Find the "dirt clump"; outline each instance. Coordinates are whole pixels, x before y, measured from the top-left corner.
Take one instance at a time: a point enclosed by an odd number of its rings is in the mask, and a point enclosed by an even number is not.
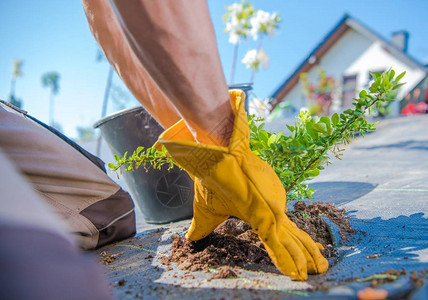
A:
[[[162,261],[167,264],[172,262],[176,263],[180,269],[192,271],[208,270],[208,268],[223,265],[235,266],[236,265],[242,265],[249,263],[267,265],[273,265],[263,245],[260,241],[257,235],[253,232],[248,224],[238,219],[230,218],[224,222],[212,233],[205,238],[196,242],[192,242],[184,238],[176,238],[172,244],[172,252],[170,256],[163,257]]]
[[[172,245],[172,250],[171,255],[162,258],[163,264],[177,263],[178,267],[183,270],[193,271],[208,270],[208,268],[226,265],[229,266],[243,266],[260,265],[271,266],[273,264],[257,234],[251,229],[250,225],[236,218],[229,218],[215,229],[210,235],[203,239],[195,242],[190,241],[180,237],[174,239]],[[325,257],[332,257],[336,255],[329,227],[321,216],[327,217],[339,227],[342,238],[349,239],[349,237],[354,231],[351,227],[345,215],[344,209],[340,209],[330,204],[318,203],[314,203],[307,205],[302,202],[296,202],[293,212],[288,212],[287,215],[299,228],[305,231],[317,242],[321,243],[325,248],[322,252]]]
[[[213,274],[213,276],[211,276],[210,280],[215,279],[220,279],[233,278],[237,278],[238,276],[231,266],[223,266],[218,269],[218,272]]]
[[[334,204],[326,203],[311,203],[307,205],[303,202],[297,202],[294,206],[294,210],[286,215],[301,229],[308,233],[311,237],[311,238],[325,246],[333,243],[328,226],[324,219],[320,216],[324,216],[339,227],[339,232],[341,240],[338,242],[342,244],[349,241],[350,237],[358,231],[352,228],[347,216],[345,214],[345,209],[336,207]]]
[[[122,252],[114,254],[108,253],[104,251],[100,253],[101,260],[103,264],[107,265],[115,261],[117,258],[118,257],[124,253],[125,252]]]

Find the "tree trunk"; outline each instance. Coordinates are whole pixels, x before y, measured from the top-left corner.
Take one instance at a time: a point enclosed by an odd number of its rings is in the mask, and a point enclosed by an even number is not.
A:
[[[54,93],[51,88],[50,94],[49,109],[49,125],[52,126],[54,125]]]

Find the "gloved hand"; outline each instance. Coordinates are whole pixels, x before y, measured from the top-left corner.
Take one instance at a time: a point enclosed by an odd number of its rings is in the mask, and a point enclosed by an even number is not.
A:
[[[231,90],[230,94],[231,104],[235,114],[233,133],[228,147],[202,144],[196,142],[183,120],[180,121],[160,135],[159,142],[165,146],[170,154],[195,180],[194,215],[191,226],[186,236],[189,240],[198,240],[208,235],[222,222],[230,216],[235,216],[250,224],[252,228],[259,236],[272,260],[278,269],[286,275],[299,280],[306,280],[308,273],[324,273],[328,268],[328,262],[321,254],[317,245],[309,236],[288,219],[284,212],[286,207],[286,193],[278,177],[271,167],[250,151],[249,144],[249,131],[247,118],[244,109],[244,93],[240,90]]]

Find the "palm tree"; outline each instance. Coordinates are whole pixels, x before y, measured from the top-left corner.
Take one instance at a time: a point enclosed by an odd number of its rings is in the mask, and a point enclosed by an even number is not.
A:
[[[44,74],[41,79],[42,85],[43,87],[47,87],[50,88],[50,92],[49,111],[49,123],[52,127],[54,124],[54,97],[59,91],[59,84],[60,74],[57,72],[52,71]]]
[[[17,98],[15,95],[16,79],[18,77],[22,77],[22,70],[23,60],[13,60],[13,68],[11,82],[9,101],[11,104],[19,108],[22,108],[22,100]]]

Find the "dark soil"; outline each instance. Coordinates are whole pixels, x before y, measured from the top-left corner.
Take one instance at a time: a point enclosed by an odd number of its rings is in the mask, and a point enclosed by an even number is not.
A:
[[[338,243],[342,244],[349,241],[350,237],[358,231],[352,228],[347,216],[345,216],[345,209],[336,207],[334,204],[326,203],[312,203],[308,205],[302,202],[297,202],[294,206],[293,212],[287,214],[290,219],[297,224],[298,227],[308,233],[315,241],[319,242],[325,246],[332,243],[330,232],[327,225],[323,218],[319,216],[324,216],[339,227],[339,232],[341,239]]]
[[[170,256],[162,258],[165,265],[173,262],[177,264],[180,269],[192,271],[207,270],[211,267],[215,267],[223,265],[234,266],[250,266],[255,264],[269,266],[273,265],[262,243],[247,223],[235,218],[230,218],[217,227],[208,237],[196,242],[191,242],[182,237],[175,238],[172,244],[172,252]],[[331,234],[328,226],[325,221],[321,216],[327,217],[339,227],[342,241],[346,241],[356,231],[351,228],[350,224],[345,215],[344,209],[340,209],[331,204],[318,203],[314,203],[307,205],[301,201],[295,204],[293,211],[287,213],[288,217],[301,229],[308,233],[314,240],[322,244],[326,249],[322,251],[324,256],[329,257],[335,256]]]

